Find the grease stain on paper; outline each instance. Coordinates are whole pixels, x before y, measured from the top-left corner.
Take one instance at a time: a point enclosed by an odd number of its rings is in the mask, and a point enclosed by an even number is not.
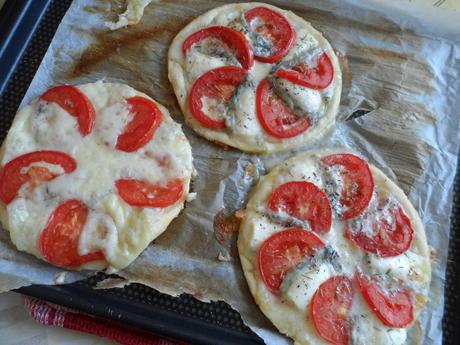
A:
[[[168,39],[172,39],[175,35],[185,24],[188,20],[181,22],[167,23],[163,26],[158,26],[147,28],[136,28],[120,31],[110,32],[112,31],[102,31],[94,34],[93,39],[94,42],[85,50],[79,60],[75,65],[72,73],[74,77],[84,74],[90,73],[93,68],[102,62],[106,62],[115,57],[121,57],[130,55],[144,45],[146,42],[158,40],[164,36]]]

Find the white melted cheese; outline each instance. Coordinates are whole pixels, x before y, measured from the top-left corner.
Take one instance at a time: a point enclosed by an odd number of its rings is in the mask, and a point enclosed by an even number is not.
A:
[[[19,112],[3,145],[1,160],[2,165],[25,153],[38,150],[56,150],[66,152],[77,161],[77,169],[71,173],[63,174],[37,187],[31,193],[28,183],[22,186],[18,197],[6,207],[7,212],[2,212],[2,222],[9,230],[13,243],[19,248],[40,257],[38,247],[38,238],[49,217],[58,204],[66,200],[75,199],[82,201],[89,209],[88,218],[80,237],[79,251],[81,255],[100,250],[104,252],[108,265],[115,269],[120,269],[126,266],[156,237],[163,232],[170,221],[179,213],[186,198],[193,168],[192,163],[191,148],[179,125],[174,122],[165,108],[157,104],[163,115],[163,120],[153,137],[145,146],[133,152],[125,152],[115,149],[117,139],[132,118],[126,99],[135,96],[148,97],[125,85],[98,82],[79,86],[80,90],[89,98],[96,111],[96,119],[92,132],[83,138],[79,132],[77,119],[55,104],[48,104],[41,100],[36,100]],[[185,181],[185,193],[177,203],[166,208],[147,208],[131,207],[118,197],[114,182],[122,178],[140,179],[155,184],[165,185],[169,180],[179,178]],[[62,173],[61,167],[41,162],[32,165],[46,167],[56,173]]]
[[[126,0],[126,8],[125,12],[119,15],[116,22],[105,22],[105,25],[111,30],[116,30],[125,27],[129,25],[133,25],[139,23],[143,15],[145,7],[154,0]]]
[[[252,133],[260,131],[261,127],[259,122],[256,118],[257,114],[251,109],[255,102],[255,90],[251,86],[252,83],[244,83],[241,90],[239,90],[239,97],[233,104],[232,111],[228,113],[228,117],[226,122],[228,127],[233,131],[236,137],[243,137],[251,135]]]
[[[416,292],[426,295],[430,279],[430,267],[428,249],[419,217],[402,191],[374,167],[370,166],[376,185],[381,193],[387,196],[391,195],[409,217],[414,229],[414,241],[410,249],[404,254],[390,258],[382,258],[372,254],[366,254],[345,237],[346,224],[333,209],[332,227],[328,234],[318,235],[326,245],[335,251],[337,259],[334,264],[330,261],[320,261],[316,266],[311,264],[311,259],[301,263],[284,277],[281,287],[281,297],[277,297],[269,292],[258,273],[257,253],[263,242],[273,235],[293,225],[285,225],[292,222],[288,215],[271,216],[266,206],[270,194],[280,185],[290,181],[308,181],[323,189],[340,189],[341,179],[327,171],[319,162],[320,157],[337,152],[329,150],[302,154],[288,160],[273,169],[271,173],[260,180],[248,203],[239,234],[238,247],[243,268],[248,284],[255,299],[263,311],[281,331],[294,338],[297,344],[328,344],[318,334],[311,323],[309,312],[311,299],[321,283],[336,275],[345,275],[352,279],[358,267],[370,274],[384,277],[386,283],[398,284],[402,281]],[[356,284],[354,284],[354,297],[350,313],[352,337],[351,345],[384,345],[388,344],[401,345],[406,343],[408,329],[393,329],[386,326],[378,319],[363,299]]]
[[[320,136],[334,123],[340,98],[342,79],[338,60],[332,48],[322,35],[318,32],[305,21],[294,14],[266,4],[252,3],[227,5],[213,10],[197,18],[180,32],[174,40],[169,50],[168,61],[169,76],[180,105],[188,123],[200,134],[211,140],[220,142],[249,152],[272,152],[300,146]],[[193,48],[184,56],[182,46],[187,37],[197,31],[206,27],[217,25],[231,27],[241,32],[251,43],[251,33],[243,19],[245,11],[258,6],[271,8],[280,13],[290,22],[297,34],[295,43],[289,52],[279,63],[288,64],[293,59],[300,62],[316,63],[316,58],[319,52],[325,51],[331,59],[334,67],[334,78],[330,86],[322,90],[313,90],[286,82],[287,98],[291,97],[293,102],[314,118],[313,126],[303,133],[295,137],[282,139],[267,134],[260,124],[256,114],[256,100],[253,96],[261,80],[273,75],[275,64],[263,63],[256,60],[248,72],[249,79],[253,81],[251,91],[248,90],[241,95],[250,94],[245,99],[242,95],[238,102],[242,105],[232,114],[232,121],[227,121],[227,130],[214,131],[202,126],[191,114],[188,104],[188,95],[195,80],[209,70],[226,65],[240,65],[219,55],[206,54],[206,50]],[[232,53],[227,48],[227,53]]]
[[[305,28],[301,28],[297,30],[296,40],[294,46],[285,57],[284,60],[288,61],[296,57],[305,55],[309,52],[313,51],[318,48],[320,44],[316,38],[311,34],[311,31]]]
[[[380,322],[369,307],[359,292],[355,292],[352,308],[351,317],[351,345],[367,345],[371,344],[380,345],[402,345],[406,344],[407,334],[407,330],[403,328],[397,329],[387,327]]]
[[[424,274],[423,269],[429,263],[428,259],[412,251],[408,251],[400,255],[393,257],[382,258],[374,254],[368,254],[366,260],[368,270],[372,274],[381,277],[390,284],[394,284],[400,281],[405,281],[407,286],[408,286],[417,292],[421,291],[422,293],[425,286],[426,282],[423,278]],[[408,279],[409,276],[412,279]]]
[[[337,274],[335,269],[331,264],[323,262],[319,265],[311,267],[307,264],[301,265],[287,274],[283,281],[282,289],[284,297],[291,301],[299,310],[306,310],[313,296],[321,284],[323,283],[331,277]],[[283,289],[283,285],[288,285]]]
[[[202,106],[201,110],[210,118],[217,121],[222,119],[223,118],[223,114],[225,114],[226,108],[225,104],[220,100],[214,98],[204,97],[202,99]]]
[[[228,65],[227,60],[223,58],[212,56],[193,50],[192,53],[187,54],[186,63],[186,69],[189,73],[187,79],[192,83],[198,78],[210,70]]]
[[[101,141],[102,144],[110,148],[115,148],[118,136],[122,134],[127,124],[133,119],[133,115],[129,112],[129,104],[123,100],[121,100],[103,108],[98,114],[99,119],[93,129]]]
[[[85,223],[79,242],[79,252],[82,256],[96,251],[101,248],[105,248],[105,254],[109,261],[114,260],[114,256],[116,255],[117,240],[117,228],[112,218],[105,213],[99,212],[90,212]]]
[[[322,94],[320,91],[297,85],[291,82],[281,78],[277,78],[277,86],[280,90],[279,94],[283,94],[283,99],[285,99],[285,103],[288,104],[293,103],[291,104],[302,111],[296,113],[302,116],[309,116],[304,113],[308,113],[310,118],[317,118],[324,109],[324,103]]]

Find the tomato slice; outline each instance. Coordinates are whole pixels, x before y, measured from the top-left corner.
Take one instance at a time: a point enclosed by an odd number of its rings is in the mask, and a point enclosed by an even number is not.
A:
[[[34,163],[43,162],[61,166],[65,173],[69,173],[75,170],[77,166],[76,161],[70,156],[63,152],[57,151],[35,151],[20,156],[7,163],[0,171],[0,200],[7,204],[16,198],[20,189],[25,183],[29,182],[31,189],[41,183],[51,180],[57,176],[45,167],[35,166],[28,167]]]
[[[132,152],[146,145],[152,138],[155,132],[161,124],[163,116],[160,110],[154,102],[143,97],[133,97],[126,100],[130,107],[130,113],[132,113],[134,117],[127,125],[123,133],[119,135],[116,145],[116,148],[122,151],[128,152]]]
[[[208,116],[203,110],[203,98],[206,97],[210,99],[215,100],[217,104],[228,103],[233,95],[236,89],[243,81],[246,74],[246,70],[233,66],[224,66],[208,71],[196,80],[191,89],[189,97],[189,104],[193,117],[197,120],[204,126],[210,129],[218,130],[222,130],[226,128],[225,119],[215,120]]]
[[[65,267],[77,267],[89,262],[97,261],[106,259],[101,251],[91,253],[84,255],[79,255],[78,250],[79,239],[88,215],[88,207],[79,200],[71,199],[60,204],[51,215],[45,228],[42,232],[39,239],[39,246],[41,254],[45,260],[54,265]]]
[[[276,72],[276,75],[281,78],[288,80],[293,83],[313,89],[317,90],[326,88],[332,82],[334,75],[334,67],[328,55],[325,52],[318,56],[315,68],[304,63],[298,64],[290,70],[280,69]]]
[[[354,225],[348,224],[346,228],[346,237],[349,239],[365,252],[377,254],[381,257],[391,257],[403,254],[409,249],[413,239],[413,229],[410,221],[401,208],[397,207],[389,211],[391,218],[391,222],[388,221],[388,217],[378,217],[380,220],[372,219],[372,235],[367,229],[363,229],[363,223],[355,224]],[[368,217],[375,217],[377,216],[373,214]],[[358,229],[353,229],[354,226],[358,226]],[[382,212],[378,210],[375,212]]]
[[[403,328],[407,326],[413,321],[414,317],[413,305],[414,297],[412,291],[407,288],[400,289],[389,291],[381,286],[378,281],[370,277],[366,276],[362,272],[357,272],[355,276],[364,299],[376,316],[387,326],[395,328]]]
[[[277,233],[269,237],[261,246],[258,253],[258,261],[260,274],[263,281],[269,290],[274,294],[279,296],[280,292],[279,288],[285,275],[289,272],[296,266],[307,258],[312,256],[320,249],[324,247],[324,244],[318,236],[311,232],[300,228],[291,228]]]
[[[256,106],[258,119],[264,129],[269,135],[280,138],[290,138],[301,134],[311,127],[311,122],[309,118],[300,116],[293,113],[281,98],[275,94],[269,81],[266,79],[261,81],[257,89],[256,96]]]
[[[186,55],[189,50],[196,44],[208,38],[218,39],[228,46],[240,63],[243,68],[247,70],[251,68],[253,64],[253,54],[251,46],[243,34],[236,30],[228,27],[220,26],[212,26],[200,30],[190,35],[183,43],[183,54]]]
[[[351,307],[354,292],[352,282],[348,277],[343,275],[331,277],[319,286],[312,299],[310,307],[311,315],[314,325],[319,335],[327,341],[335,345],[348,345],[350,336],[350,328],[349,314]]]
[[[127,179],[120,179],[115,182],[119,194],[122,199],[131,206],[144,207],[157,207],[164,208],[173,204],[179,200],[183,193],[183,181],[180,179],[175,179],[168,182],[166,186],[162,186],[158,184],[151,184],[143,180]]]
[[[50,103],[55,103],[65,110],[71,115],[77,118],[80,133],[84,136],[88,135],[92,130],[95,120],[95,110],[91,102],[84,93],[83,93],[76,87],[69,85],[65,85],[63,86],[58,86],[50,89],[41,96],[42,99]]]
[[[293,181],[282,184],[273,191],[268,200],[268,209],[273,212],[284,212],[291,216],[310,223],[312,230],[321,234],[327,233],[330,229],[332,224],[332,210],[328,199],[325,193],[312,183],[304,181]]]
[[[334,154],[321,158],[322,163],[328,166],[339,166],[343,168],[341,175],[343,182],[343,188],[340,200],[341,205],[346,208],[344,212],[342,212],[341,217],[345,220],[357,217],[367,208],[372,197],[374,189],[374,181],[368,165],[364,160],[352,154]]]
[[[254,54],[256,60],[267,63],[275,63],[282,59],[288,52],[294,44],[296,37],[295,31],[289,22],[284,16],[277,12],[265,7],[257,7],[250,10],[245,13],[245,18],[247,22],[253,29],[256,33],[262,35],[264,41],[269,41],[270,47],[262,47],[266,49],[257,53],[257,50]],[[253,46],[257,46],[257,42],[253,42]],[[266,44],[267,42],[262,42]]]

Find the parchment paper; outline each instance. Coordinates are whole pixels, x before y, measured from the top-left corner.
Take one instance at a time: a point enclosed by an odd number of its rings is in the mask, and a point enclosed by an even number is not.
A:
[[[305,18],[324,34],[343,57],[345,84],[337,128],[323,140],[302,150],[317,147],[347,146],[359,152],[379,167],[402,187],[418,210],[425,225],[430,244],[436,249],[436,255],[429,303],[411,337],[425,344],[442,344],[441,323],[443,308],[443,296],[453,184],[459,147],[460,71],[460,21],[456,15],[436,9],[404,6],[394,2],[327,0],[294,1],[269,1]],[[190,203],[164,234],[151,244],[135,262],[119,274],[132,282],[140,282],[172,295],[190,293],[202,300],[224,300],[240,312],[245,322],[269,344],[288,344],[288,340],[278,334],[253,303],[240,268],[234,237],[222,244],[217,241],[212,227],[215,215],[223,209],[230,213],[244,206],[248,191],[257,179],[257,174],[248,173],[253,168],[259,175],[293,152],[267,157],[249,155],[209,143],[184,126],[185,132],[193,147],[194,163],[199,175],[192,185],[199,198]],[[23,105],[54,84],[91,82],[101,79],[123,82],[149,94],[169,109],[177,121],[183,121],[171,87],[168,81],[166,56],[169,43],[180,29],[198,15],[225,2],[221,1],[155,1],[146,8],[144,17],[138,25],[110,33],[103,23],[116,17],[114,11],[124,11],[120,3],[100,0],[75,0],[62,22],[50,47],[23,101]],[[4,231],[0,233],[0,289],[6,290],[33,283],[52,284],[59,270],[14,249]],[[357,109],[369,111],[367,115],[356,118],[349,116]],[[67,274],[65,281],[72,281],[86,274]],[[221,258],[229,255],[230,262],[218,260],[220,253]]]

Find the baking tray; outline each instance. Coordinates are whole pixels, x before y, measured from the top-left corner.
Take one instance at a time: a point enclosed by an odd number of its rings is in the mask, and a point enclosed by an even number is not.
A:
[[[194,344],[263,344],[261,340],[244,325],[239,314],[223,302],[203,303],[188,295],[183,295],[177,298],[162,294],[148,287],[138,284],[107,290],[95,290],[90,287],[108,276],[100,273],[89,279],[69,285],[53,286],[41,286],[37,285],[21,288],[18,292],[119,322],[125,323],[156,334],[181,340]],[[51,41],[58,26],[72,0],[7,0],[0,13],[0,141],[4,138],[20,103]],[[451,217],[452,221],[445,295],[445,311],[443,321],[444,344],[460,344],[460,303],[459,299],[460,283],[460,266],[456,261],[460,254],[460,210],[459,171],[454,186],[454,204]]]

